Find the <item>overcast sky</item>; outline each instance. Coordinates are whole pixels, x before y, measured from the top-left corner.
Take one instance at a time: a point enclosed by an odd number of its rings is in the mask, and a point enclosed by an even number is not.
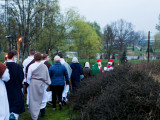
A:
[[[156,24],[158,24],[158,17],[160,13],[160,0],[60,0],[60,5],[61,9],[63,12],[67,9],[73,7],[74,7],[78,10],[81,15],[85,16],[87,20],[91,22],[96,21],[102,28],[102,30],[105,26],[106,25],[118,20],[122,18],[128,22],[131,22],[134,26],[135,24],[135,30],[139,31],[143,31],[146,33],[148,33],[148,31],[152,31],[151,32],[152,37],[157,31],[155,28]]]

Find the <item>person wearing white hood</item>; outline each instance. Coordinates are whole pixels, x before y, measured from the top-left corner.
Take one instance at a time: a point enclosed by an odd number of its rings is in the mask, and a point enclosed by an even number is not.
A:
[[[66,67],[68,73],[69,81],[71,76],[72,70],[69,64],[66,62],[65,61],[63,57],[62,53],[58,53],[58,55],[60,58],[60,63]],[[69,87],[69,85],[66,85],[66,82],[64,88],[62,95],[62,100],[65,105],[68,101]]]
[[[9,106],[7,94],[6,87],[4,82],[8,82],[10,79],[9,70],[8,70],[6,65],[2,63],[0,63],[0,107],[1,105],[0,110],[0,120],[9,120],[9,114],[10,116],[9,110]]]
[[[86,62],[84,67],[83,70],[84,79],[89,78],[91,75],[91,71],[89,62]]]
[[[77,89],[78,87],[79,89],[81,79],[80,78],[80,74],[81,76],[83,72],[81,66],[81,64],[77,61],[79,60],[75,57],[73,57],[72,62],[70,65],[70,66],[72,70],[71,78],[72,88],[72,93],[75,93]]]

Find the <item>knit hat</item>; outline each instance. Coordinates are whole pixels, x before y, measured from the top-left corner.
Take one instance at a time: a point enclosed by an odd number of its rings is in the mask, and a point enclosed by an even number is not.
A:
[[[1,63],[0,64],[0,78],[1,78],[5,71],[7,67],[5,64]]]

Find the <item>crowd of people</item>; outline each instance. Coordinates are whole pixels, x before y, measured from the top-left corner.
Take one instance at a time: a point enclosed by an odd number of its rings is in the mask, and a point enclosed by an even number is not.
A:
[[[56,110],[56,103],[58,103],[60,111],[62,109],[62,105],[68,103],[68,96],[70,91],[75,95],[81,83],[81,79],[85,79],[103,72],[101,62],[99,58],[91,70],[89,62],[85,63],[82,69],[81,65],[76,57],[73,57],[72,62],[70,65],[66,62],[64,58],[62,53],[58,53],[54,58],[54,64],[49,63],[49,56],[46,54],[42,54],[32,49],[29,51],[29,55],[23,62],[23,69],[17,62],[17,51],[13,50],[9,52],[5,63],[0,63],[0,107],[0,120],[18,120],[20,114],[25,113],[25,108],[24,99],[26,99],[26,104],[28,105],[28,109],[30,113],[33,120],[37,120],[42,117],[46,114],[46,107],[47,103],[51,104],[53,110]],[[108,67],[110,65],[107,65],[107,69]]]

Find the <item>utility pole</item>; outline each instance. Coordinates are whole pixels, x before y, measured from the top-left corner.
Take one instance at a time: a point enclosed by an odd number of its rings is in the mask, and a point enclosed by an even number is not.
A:
[[[150,46],[150,30],[148,33],[148,64],[149,62],[149,58]]]

